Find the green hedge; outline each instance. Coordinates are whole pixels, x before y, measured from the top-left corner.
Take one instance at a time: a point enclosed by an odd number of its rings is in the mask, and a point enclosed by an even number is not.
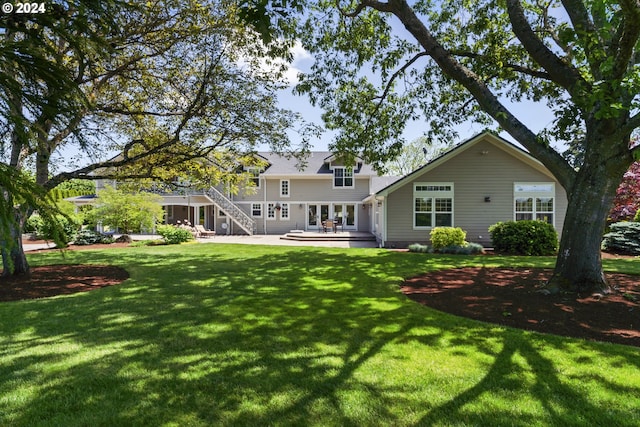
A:
[[[523,221],[517,221],[499,222],[489,227],[494,249],[498,252],[510,254],[539,256],[544,255],[552,255],[556,253],[558,249],[558,236],[556,231],[552,225],[543,221],[533,220],[525,220]]]

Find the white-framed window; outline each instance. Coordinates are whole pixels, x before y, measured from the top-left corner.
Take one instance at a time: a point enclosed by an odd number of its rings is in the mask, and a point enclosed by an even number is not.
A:
[[[289,216],[290,211],[289,207],[289,203],[283,203],[281,204],[280,215],[280,219],[283,220],[289,220],[290,217]]]
[[[260,203],[252,203],[251,208],[251,213],[252,217],[259,218],[263,217],[262,216],[262,204]]]
[[[251,181],[255,186],[256,188],[260,188],[260,168],[256,167],[249,167],[248,169],[247,167],[247,172],[252,175]]]
[[[514,185],[514,218],[516,221],[523,220],[541,220],[553,225],[554,221],[555,205],[554,201],[555,197],[555,185],[553,182],[539,183],[519,183],[517,181]]]
[[[334,176],[334,188],[354,188],[353,167],[340,167],[336,166],[333,170]]]
[[[267,206],[267,219],[270,220],[275,220],[276,216],[276,212],[275,203],[268,203]]]
[[[225,212],[221,209],[218,209],[218,216],[221,217],[225,217],[227,216]]]
[[[174,216],[174,206],[172,205],[167,205],[165,206],[166,210],[166,215],[168,220],[173,220]]]
[[[289,197],[290,195],[290,180],[286,179],[282,180],[280,180],[280,196],[283,197]]]
[[[438,226],[453,226],[453,198],[454,196],[453,183],[414,183],[413,200],[413,229],[427,229]]]

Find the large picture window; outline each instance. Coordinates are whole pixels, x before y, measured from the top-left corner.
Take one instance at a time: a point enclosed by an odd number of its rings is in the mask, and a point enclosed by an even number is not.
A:
[[[553,225],[554,223],[554,205],[555,187],[554,183],[514,183],[514,217],[516,221],[525,220],[541,220]]]
[[[414,186],[414,206],[413,223],[414,229],[426,229],[437,226],[453,226],[453,183],[416,183]]]

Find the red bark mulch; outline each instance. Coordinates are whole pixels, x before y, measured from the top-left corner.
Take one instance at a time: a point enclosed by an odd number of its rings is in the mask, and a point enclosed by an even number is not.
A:
[[[640,346],[640,276],[613,273],[605,274],[614,291],[610,294],[578,295],[572,294],[546,295],[541,292],[542,286],[551,276],[552,270],[537,268],[461,268],[434,272],[406,280],[401,289],[412,300],[435,309],[460,316],[511,327],[565,336],[636,346]]]
[[[84,292],[119,284],[129,277],[128,272],[119,267],[106,265],[52,265],[48,266],[31,267],[31,272],[29,276],[13,276],[0,278],[0,301],[13,301],[27,299],[33,299]]]

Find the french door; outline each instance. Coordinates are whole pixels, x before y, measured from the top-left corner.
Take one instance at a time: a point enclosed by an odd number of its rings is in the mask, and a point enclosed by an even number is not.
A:
[[[321,228],[322,222],[329,218],[330,206],[329,204],[309,204],[307,214],[307,230],[315,230]]]
[[[357,219],[356,218],[357,213],[356,204],[351,204],[347,203],[343,204],[337,203],[332,204],[309,204],[307,214],[307,230],[313,231],[321,228],[322,221],[329,219],[333,219],[337,220],[339,224],[342,224],[344,230],[356,230]]]
[[[334,204],[333,207],[334,218],[340,223],[342,224],[345,230],[356,230],[356,214],[357,212],[355,204]]]

